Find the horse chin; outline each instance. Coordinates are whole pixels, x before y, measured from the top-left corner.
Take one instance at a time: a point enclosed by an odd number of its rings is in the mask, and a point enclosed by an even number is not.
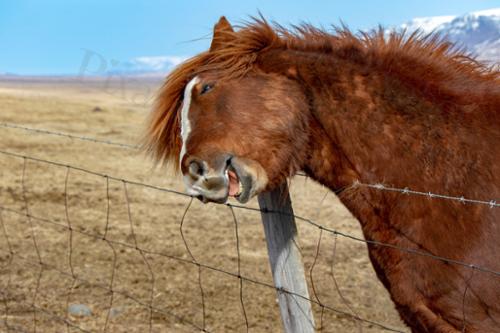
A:
[[[239,193],[233,197],[241,203],[246,203],[253,197],[258,194],[266,188],[268,181],[267,174],[261,165],[256,161],[239,157],[233,157],[229,166],[229,171],[233,172],[236,174],[239,185]]]

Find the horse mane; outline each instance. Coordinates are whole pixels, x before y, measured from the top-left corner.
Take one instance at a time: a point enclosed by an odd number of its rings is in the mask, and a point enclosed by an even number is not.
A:
[[[333,27],[333,33],[305,23],[288,29],[278,24],[270,23],[261,17],[254,18],[235,31],[222,31],[225,38],[222,46],[214,50],[203,52],[189,59],[169,73],[163,86],[161,87],[149,120],[149,124],[144,141],[144,146],[157,162],[166,162],[177,159],[181,149],[180,126],[180,111],[185,86],[195,75],[209,71],[218,71],[224,77],[241,77],[251,70],[260,52],[271,50],[294,50],[334,55],[342,58],[362,61],[381,70],[390,70],[393,74],[403,76],[416,84],[424,82],[433,84],[446,83],[446,89],[454,85],[465,92],[482,87],[484,91],[498,91],[500,77],[498,67],[490,67],[475,60],[473,56],[435,33],[425,34],[418,30],[411,33],[404,31],[387,33],[380,27],[370,32],[353,33],[346,27]]]

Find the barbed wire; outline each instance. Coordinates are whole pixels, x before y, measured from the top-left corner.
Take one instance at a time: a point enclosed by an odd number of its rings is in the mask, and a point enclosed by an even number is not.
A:
[[[83,135],[78,135],[45,129],[41,129],[29,127],[11,123],[1,122],[0,127],[6,128],[15,129],[26,131],[32,133],[47,135],[63,137],[78,140],[114,146],[127,149],[131,149],[136,150],[140,149],[140,145],[132,145],[130,144],[111,141]]]
[[[486,200],[473,199],[460,196],[461,197],[437,193],[413,190],[408,187],[402,188],[387,186],[381,183],[373,184],[365,183],[358,180],[351,185],[351,187],[365,187],[385,191],[398,192],[403,194],[425,196],[432,198],[446,199],[464,203],[481,204],[486,205],[492,208],[495,207],[500,207],[500,203],[496,199]],[[4,123],[0,123],[0,127],[23,130],[40,134],[60,136],[79,140],[88,141],[96,143],[116,146],[129,149],[140,149],[140,145],[133,145],[105,140],[87,136],[80,136],[72,134],[43,129],[32,128],[16,124],[2,122]],[[297,176],[305,177],[309,177],[305,172],[301,171],[296,173]]]
[[[403,188],[398,188],[384,185],[380,183],[378,184],[368,184],[357,181],[353,183],[353,187],[366,187],[379,190],[386,191],[396,192],[409,195],[412,194],[412,195],[425,196],[431,198],[445,199],[450,200],[457,201],[463,203],[480,204],[489,206],[491,208],[496,207],[500,207],[500,203],[495,200],[488,200],[490,201],[483,200],[473,199],[462,197],[464,196],[459,197],[441,194],[430,192],[425,192],[413,190],[407,187]]]
[[[397,192],[403,194],[410,195],[425,196],[431,198],[443,199],[448,200],[457,201],[465,204],[465,203],[486,205],[492,208],[496,208],[500,207],[500,203],[495,199],[487,200],[483,200],[467,198],[463,196],[454,196],[426,191],[428,192],[414,190],[409,188],[410,187],[400,188],[391,186],[387,186],[381,183],[373,184],[365,183],[357,180],[339,191],[343,191],[348,188],[360,187],[364,187],[378,190],[382,191]],[[310,177],[303,172],[299,172],[295,175],[303,177]]]
[[[310,219],[298,215],[280,211],[276,211],[229,203],[225,203],[224,205],[235,208],[245,210],[249,210],[264,213],[279,214],[285,216],[293,217],[298,220],[305,222],[329,233],[360,242],[372,245],[391,248],[412,254],[428,257],[437,260],[466,267],[498,276],[500,276],[500,272],[498,271],[453,259],[435,255],[431,253],[403,247],[388,243],[385,243],[373,240],[368,240],[358,237],[330,228],[324,226]],[[35,157],[0,150],[0,154],[47,164],[62,167],[74,169],[85,173],[135,185],[160,191],[184,196],[190,198],[195,198],[186,193],[166,188],[113,176],[94,171],[84,168],[58,162],[51,161]]]

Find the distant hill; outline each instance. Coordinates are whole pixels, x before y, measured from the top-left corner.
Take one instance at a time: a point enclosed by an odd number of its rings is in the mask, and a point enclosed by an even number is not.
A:
[[[419,29],[425,33],[429,33],[433,31],[440,33],[459,45],[464,46],[481,60],[484,60],[489,62],[500,63],[500,7],[495,9],[473,12],[459,16],[441,16],[416,18],[406,23],[402,24],[399,28],[411,31]]]
[[[169,72],[174,67],[186,59],[187,58],[176,56],[144,56],[135,58],[122,62],[116,62],[111,70],[106,71],[108,74],[113,75],[140,76],[162,76]]]

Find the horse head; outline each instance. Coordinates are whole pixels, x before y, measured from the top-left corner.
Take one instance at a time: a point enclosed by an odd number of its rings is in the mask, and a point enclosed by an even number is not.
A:
[[[277,74],[265,73],[256,66],[240,75],[231,75],[226,69],[219,66],[205,66],[213,59],[224,54],[225,48],[230,47],[235,32],[223,16],[215,26],[210,50],[203,55],[207,60],[196,69],[195,65],[185,76],[186,83],[181,94],[177,89],[180,101],[172,107],[178,108],[172,114],[179,119],[169,130],[176,135],[161,139],[175,142],[170,144],[169,159],[177,162],[189,194],[197,197],[206,202],[210,201],[224,203],[230,195],[243,203],[262,191],[277,186],[300,167],[300,162],[306,154],[308,138],[306,130],[308,119],[305,112],[307,105],[301,88],[297,83]],[[183,70],[182,67],[168,77],[166,86]]]

